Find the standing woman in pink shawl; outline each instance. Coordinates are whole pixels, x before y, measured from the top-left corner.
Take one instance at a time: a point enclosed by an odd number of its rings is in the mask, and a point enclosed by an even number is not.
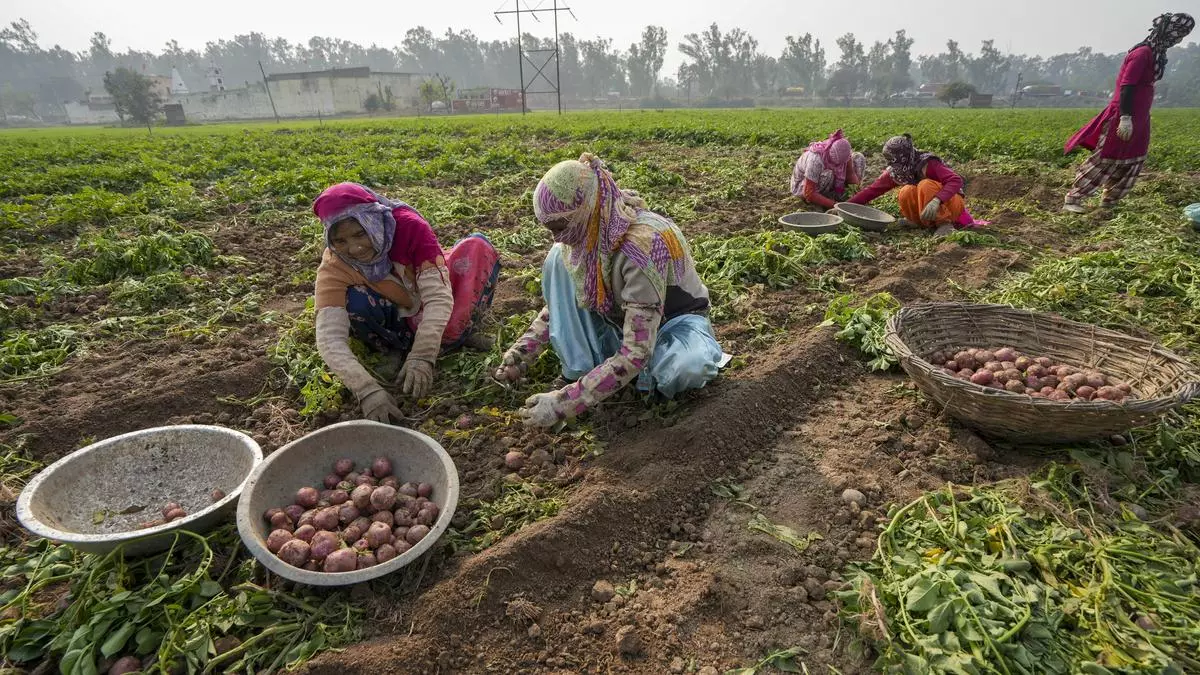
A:
[[[1165,75],[1168,49],[1179,44],[1194,29],[1195,21],[1190,15],[1182,13],[1166,13],[1155,18],[1149,36],[1129,51],[1118,74],[1113,99],[1105,109],[1066,143],[1065,152],[1069,153],[1078,146],[1094,151],[1078,168],[1074,184],[1065,197],[1064,210],[1074,213],[1085,213],[1082,201],[1103,188],[1102,208],[1111,208],[1133,188],[1146,160],[1150,139],[1150,112],[1154,96],[1155,83]]]
[[[366,418],[380,422],[399,421],[402,417],[395,400],[357,360],[347,341],[352,334],[368,348],[404,361],[395,382],[406,395],[419,400],[432,389],[435,362],[440,353],[463,345],[483,347],[473,330],[482,314],[490,307],[500,265],[497,252],[484,236],[476,233],[460,241],[450,251],[443,251],[430,225],[414,208],[400,201],[388,199],[357,183],[342,183],[327,188],[313,203],[313,210],[324,226],[325,248],[315,281],[316,339],[318,350],[329,369],[354,393]]]
[[[849,141],[840,128],[825,140],[812,143],[795,163],[790,185],[791,193],[809,203],[828,209],[834,208],[836,202],[844,200],[848,185],[859,185],[866,170],[865,156],[860,152],[854,152]]]

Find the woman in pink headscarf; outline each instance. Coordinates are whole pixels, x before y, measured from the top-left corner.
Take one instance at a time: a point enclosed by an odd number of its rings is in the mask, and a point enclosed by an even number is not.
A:
[[[847,186],[859,184],[866,170],[865,156],[860,152],[855,152],[840,128],[825,140],[812,143],[795,163],[790,186],[792,194],[812,204],[829,209],[845,198]]]
[[[315,282],[316,338],[318,350],[329,369],[354,393],[366,418],[381,422],[400,421],[402,416],[392,395],[362,366],[349,346],[348,339],[353,336],[370,349],[403,361],[395,381],[404,394],[418,400],[432,389],[436,358],[445,351],[467,344],[485,346],[472,332],[483,312],[490,306],[500,266],[497,251],[482,234],[471,235],[444,252],[430,226],[416,209],[355,183],[341,183],[328,188],[314,201],[313,210],[324,226],[325,249]]]

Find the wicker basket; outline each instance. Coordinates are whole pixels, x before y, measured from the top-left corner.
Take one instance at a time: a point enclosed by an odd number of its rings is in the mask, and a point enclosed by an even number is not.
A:
[[[1060,443],[1101,438],[1155,421],[1159,416],[1191,400],[1200,390],[1200,375],[1190,363],[1154,343],[1095,326],[1001,305],[972,305],[956,303],[932,303],[905,307],[895,313],[887,324],[885,341],[909,376],[951,416],[989,436],[1023,442]],[[1054,401],[980,386],[951,376],[924,359],[937,351],[1010,346],[1029,355],[1049,357],[1057,362],[1083,368],[1095,368],[1130,385],[1137,396],[1123,402],[1074,400]]]

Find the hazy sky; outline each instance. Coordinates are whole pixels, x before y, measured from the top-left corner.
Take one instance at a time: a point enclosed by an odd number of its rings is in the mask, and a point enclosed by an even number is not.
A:
[[[977,52],[980,40],[994,38],[1000,50],[1044,55],[1074,50],[1085,44],[1103,52],[1124,51],[1144,37],[1154,16],[1165,11],[1186,11],[1200,16],[1200,0],[985,0],[925,3],[894,0],[620,0],[558,0],[572,7],[578,20],[562,15],[559,29],[582,37],[609,36],[621,50],[637,39],[646,24],[665,26],[671,45],[663,75],[673,73],[682,58],[675,47],[685,33],[701,31],[714,20],[724,29],[741,27],[758,39],[761,51],[778,56],[787,34],[812,33],[826,44],[830,63],[837,58],[836,37],[850,30],[869,45],[903,27],[914,40],[913,54],[941,52],[947,39],[956,39],[967,52]],[[440,35],[448,27],[469,29],[483,39],[510,38],[517,31],[511,15],[500,26],[491,12],[514,7],[515,0],[342,1],[278,0],[3,0],[0,4],[0,23],[22,18],[29,20],[46,48],[56,44],[73,51],[84,50],[93,31],[104,31],[118,52],[128,47],[159,51],[167,40],[176,38],[183,47],[202,50],[206,42],[252,31],[299,41],[318,35],[386,46],[399,45],[407,28],[422,24]],[[522,29],[538,35],[553,35],[548,19],[540,24],[523,20]],[[522,0],[527,7],[550,6],[552,0]]]

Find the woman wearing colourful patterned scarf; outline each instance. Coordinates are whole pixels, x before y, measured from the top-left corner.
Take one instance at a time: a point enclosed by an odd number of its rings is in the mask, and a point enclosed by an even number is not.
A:
[[[902,215],[908,222],[935,229],[935,234],[942,237],[957,228],[974,228],[988,223],[975,220],[967,210],[963,194],[964,184],[962,177],[951,169],[936,155],[916,149],[909,133],[891,138],[884,144],[882,154],[889,165],[875,182],[852,197],[849,202],[864,205],[899,186],[897,201]]]
[[[1111,208],[1133,188],[1145,162],[1150,140],[1150,112],[1153,102],[1156,82],[1165,75],[1167,60],[1167,50],[1181,42],[1194,28],[1195,20],[1186,13],[1167,13],[1156,17],[1148,37],[1128,52],[1117,77],[1113,98],[1105,109],[1066,143],[1064,152],[1069,153],[1078,146],[1094,151],[1078,168],[1074,184],[1065,197],[1064,210],[1075,213],[1084,213],[1083,201],[1103,188],[1102,208]]]
[[[347,342],[351,333],[368,348],[404,361],[396,378],[403,393],[416,399],[426,396],[433,384],[435,360],[441,352],[466,344],[477,347],[485,346],[471,333],[481,315],[490,306],[499,268],[499,255],[483,235],[471,235],[444,253],[430,226],[414,208],[354,183],[341,183],[326,189],[313,203],[313,210],[324,226],[325,248],[315,281],[316,337],[318,350],[327,365],[355,395],[366,418],[382,422],[399,421],[402,417],[395,400],[358,361]]]
[[[722,354],[708,319],[709,294],[697,274],[688,244],[673,222],[650,211],[636,193],[622,191],[599,159],[585,153],[580,159],[561,162],[550,169],[536,187],[533,198],[535,217],[552,232],[555,243],[543,264],[542,281],[545,306],[524,335],[507,351],[494,379],[506,385],[519,381],[532,361],[549,344],[562,364],[563,379],[570,383],[555,392],[532,395],[519,413],[530,426],[547,427],[578,416],[635,380],[640,391],[656,391],[668,397],[685,390],[702,387],[716,377]]]
[[[825,140],[812,143],[796,161],[790,183],[791,193],[809,203],[830,209],[844,199],[847,186],[860,184],[866,170],[865,156],[860,152],[855,152],[840,128],[839,129]]]

